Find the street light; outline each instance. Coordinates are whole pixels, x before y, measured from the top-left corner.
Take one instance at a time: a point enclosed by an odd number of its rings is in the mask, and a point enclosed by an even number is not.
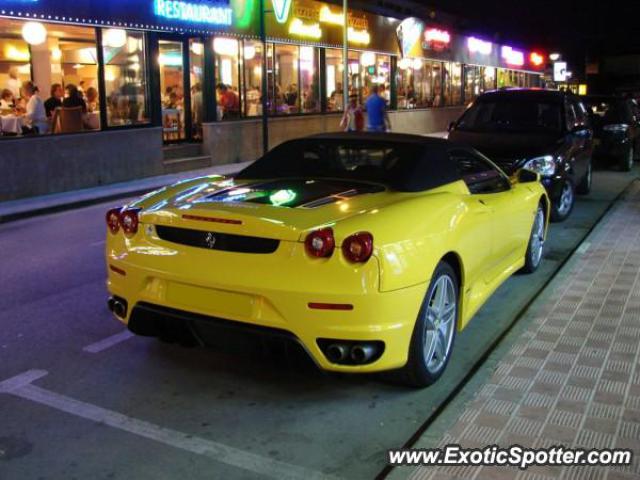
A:
[[[559,60],[561,56],[559,53],[551,53],[549,56],[550,60],[554,62]]]
[[[349,26],[348,21],[348,0],[343,0],[343,19],[344,23],[343,28],[343,62],[344,66],[343,71],[343,111],[346,112],[349,104],[349,74],[348,51],[348,30]]]

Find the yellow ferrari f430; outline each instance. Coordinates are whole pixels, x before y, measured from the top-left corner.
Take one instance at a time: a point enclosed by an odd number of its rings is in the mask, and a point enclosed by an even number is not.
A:
[[[395,134],[329,134],[285,142],[232,178],[203,177],[169,186],[107,213],[107,240],[106,253],[110,310],[136,334],[177,342],[216,346],[230,339],[272,339],[299,344],[321,369],[352,373],[398,370],[408,384],[427,386],[440,378],[450,359],[457,331],[461,331],[497,287],[517,271],[533,272],[541,263],[549,215],[549,201],[536,173],[522,170],[511,179],[483,155],[470,148],[439,139]]]

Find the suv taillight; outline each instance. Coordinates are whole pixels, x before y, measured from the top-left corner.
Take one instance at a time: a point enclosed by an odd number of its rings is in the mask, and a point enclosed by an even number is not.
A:
[[[353,235],[344,240],[342,247],[343,253],[347,260],[354,263],[364,263],[369,260],[373,253],[373,235],[367,232],[361,232]]]
[[[121,208],[115,208],[108,211],[106,215],[106,221],[109,231],[114,235],[118,233],[120,229],[120,218]]]
[[[140,209],[128,209],[121,212],[120,217],[120,224],[126,236],[132,236],[136,234],[138,230],[139,222],[139,213]]]
[[[335,240],[332,228],[326,228],[324,229],[318,230],[311,233],[306,237],[305,243],[306,249],[309,255],[318,258],[326,258],[331,257],[335,248]]]

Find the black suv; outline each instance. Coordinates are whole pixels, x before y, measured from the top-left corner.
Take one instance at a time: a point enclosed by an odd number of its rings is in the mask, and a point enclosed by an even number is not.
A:
[[[624,171],[630,171],[640,152],[640,109],[635,100],[629,98],[598,96],[581,97],[590,111],[590,115],[594,130],[595,143],[594,156],[598,159],[602,159],[617,166]]]
[[[510,175],[523,168],[539,173],[552,201],[552,221],[564,221],[572,212],[575,201],[575,193],[586,194],[591,190],[592,173],[593,133],[587,110],[579,98],[570,93],[539,89],[507,89],[488,92],[478,97],[457,122],[450,126],[449,139],[470,145],[486,155]]]

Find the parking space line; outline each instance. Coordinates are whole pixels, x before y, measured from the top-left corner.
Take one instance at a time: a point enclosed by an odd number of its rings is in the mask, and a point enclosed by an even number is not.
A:
[[[205,439],[189,435],[182,432],[160,426],[65,396],[30,383],[49,374],[43,370],[30,370],[0,383],[0,393],[5,393],[41,404],[69,414],[112,427],[142,437],[196,454],[205,456],[222,463],[269,477],[279,479],[336,479],[337,477],[329,476],[319,472],[265,457]]]
[[[83,348],[83,351],[90,353],[99,353],[133,337],[135,335],[128,330],[125,330],[121,332],[94,343]]]

